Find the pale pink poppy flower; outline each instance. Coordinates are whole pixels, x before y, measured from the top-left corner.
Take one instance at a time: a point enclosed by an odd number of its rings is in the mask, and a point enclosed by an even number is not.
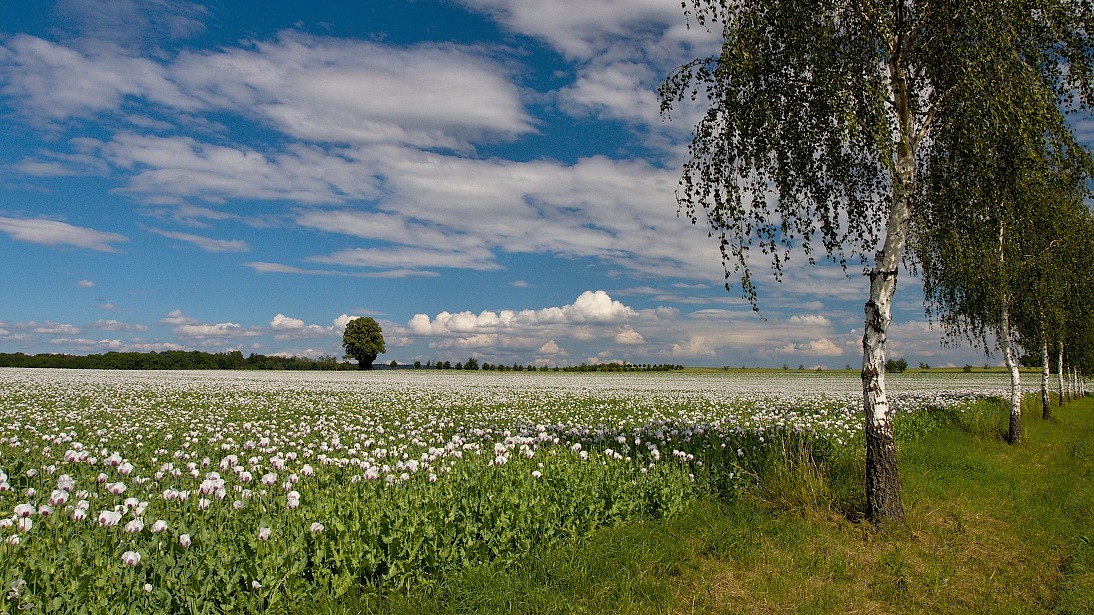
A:
[[[181,534],[179,537],[179,542],[180,546],[184,548],[188,548],[192,543],[191,538],[189,534]]]
[[[316,533],[320,533],[324,531],[325,527],[322,523],[318,522],[313,522],[310,527],[311,532]]]
[[[267,527],[261,527],[258,533],[258,539],[262,541],[267,541],[271,536],[272,532],[271,528]]]
[[[99,513],[97,521],[99,527],[111,527],[116,525],[121,521],[122,516],[119,512],[104,510]]]
[[[25,503],[14,506],[14,513],[16,517],[25,518],[33,515],[37,512],[35,506],[29,503]]]
[[[167,523],[164,519],[160,519],[153,523],[150,530],[153,534],[158,534],[166,531],[167,527]]]
[[[141,558],[141,553],[134,551],[127,551],[122,554],[121,558],[122,564],[129,567],[133,567],[137,565]]]
[[[133,519],[124,526],[124,530],[128,533],[134,534],[140,532],[144,527],[144,522],[140,519]]]

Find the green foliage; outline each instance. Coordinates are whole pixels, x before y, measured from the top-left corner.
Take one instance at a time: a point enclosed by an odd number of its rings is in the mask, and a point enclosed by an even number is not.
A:
[[[889,373],[903,373],[908,367],[908,362],[903,358],[899,358],[897,359],[888,359],[885,363],[885,370]]]
[[[242,353],[238,351],[215,353],[170,350],[161,352],[112,352],[88,355],[0,353],[0,367],[54,368],[69,369],[165,370],[281,370],[298,371],[355,369],[352,365],[338,361],[336,357],[326,356],[321,358],[268,356],[252,353],[244,359]]]
[[[379,324],[372,317],[360,317],[352,320],[347,323],[343,337],[342,345],[345,349],[348,356],[356,360],[360,369],[372,369],[373,363],[379,354],[386,352],[382,330]]]

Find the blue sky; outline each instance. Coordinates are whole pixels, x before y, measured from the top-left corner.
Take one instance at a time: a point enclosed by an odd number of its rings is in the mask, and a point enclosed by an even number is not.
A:
[[[664,123],[654,90],[673,67],[716,48],[718,40],[700,29],[688,29],[676,0],[457,0],[192,3],[178,0],[65,0],[6,3],[0,23],[0,285],[0,351],[87,353],[183,349],[341,357],[341,332],[347,319],[368,314],[381,322],[388,348],[381,362],[441,359],[569,365],[617,360],[694,365],[858,366],[866,280],[830,264],[793,263],[783,284],[761,283],[761,320],[735,291],[726,293],[717,247],[702,228],[677,217],[673,194],[695,114],[686,108]],[[980,350],[940,346],[941,333],[926,326],[916,281],[905,276],[899,289],[889,354],[936,365],[985,362]]]

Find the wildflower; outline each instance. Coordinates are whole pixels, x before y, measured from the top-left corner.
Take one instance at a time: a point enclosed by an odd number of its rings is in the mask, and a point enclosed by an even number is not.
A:
[[[99,513],[97,520],[98,527],[109,527],[117,525],[120,521],[122,516],[119,512],[104,510]]]
[[[75,508],[72,513],[72,520],[78,522],[86,520],[87,516],[87,510],[80,508]]]
[[[158,534],[166,531],[167,527],[167,523],[164,519],[160,519],[153,523],[150,529],[151,533]]]
[[[124,530],[128,533],[132,534],[139,533],[144,527],[144,522],[140,519],[134,519],[125,524]]]
[[[122,554],[121,558],[122,564],[129,567],[133,567],[137,565],[141,558],[141,553],[134,551],[127,551]]]
[[[262,586],[260,582],[256,580],[252,580],[251,587],[256,590],[261,588]]]
[[[204,498],[200,498],[198,502],[198,509],[203,511],[208,510],[211,504],[210,500]]]
[[[268,527],[261,527],[258,533],[258,539],[261,541],[268,541],[271,536],[272,530]]]
[[[24,518],[32,516],[36,513],[36,509],[34,505],[29,503],[19,504],[14,507],[14,512],[16,517]]]
[[[318,522],[313,522],[310,527],[311,532],[316,533],[320,533],[324,531],[325,527],[322,523]]]
[[[531,474],[533,478],[537,479],[541,478],[542,474],[539,470],[534,470]]]
[[[314,474],[314,470],[310,464],[304,464],[300,471],[300,475],[305,477],[309,477]]]
[[[114,495],[120,495],[126,491],[126,485],[121,482],[115,482],[113,483],[108,483],[104,486],[108,492]]]
[[[53,508],[49,505],[45,505],[39,506],[38,513],[40,516],[47,517],[53,514]]]
[[[60,489],[57,489],[52,492],[48,501],[51,506],[61,506],[67,502],[70,496],[68,491]]]
[[[179,537],[179,542],[180,546],[184,548],[188,548],[192,543],[191,538],[189,534],[181,534]]]
[[[142,588],[143,592],[147,594],[151,593],[153,589],[153,586],[149,583],[145,583]]]
[[[33,520],[28,517],[24,518],[19,518],[16,523],[17,529],[23,532],[27,532],[31,530],[33,526]]]

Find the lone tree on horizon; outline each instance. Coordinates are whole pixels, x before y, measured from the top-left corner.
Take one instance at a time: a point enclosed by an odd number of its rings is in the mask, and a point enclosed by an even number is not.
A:
[[[346,357],[352,358],[356,360],[360,369],[367,370],[373,369],[373,364],[378,355],[386,352],[381,326],[372,317],[359,317],[348,322],[344,332],[342,345],[346,351]]]

